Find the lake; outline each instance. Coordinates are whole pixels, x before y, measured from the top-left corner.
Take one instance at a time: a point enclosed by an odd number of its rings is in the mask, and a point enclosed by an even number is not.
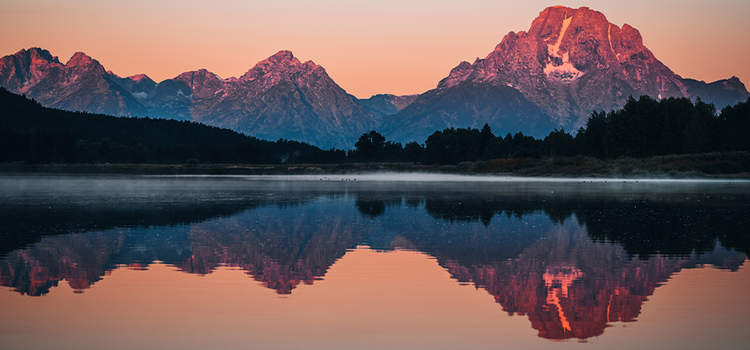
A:
[[[406,174],[325,176],[0,176],[0,347],[4,349],[246,349],[425,349],[568,348],[631,349],[635,348],[742,349],[750,342],[750,268],[750,181],[728,180],[539,179]]]

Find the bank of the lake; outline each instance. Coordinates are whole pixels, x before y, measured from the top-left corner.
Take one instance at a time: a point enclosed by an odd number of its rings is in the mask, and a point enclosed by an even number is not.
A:
[[[308,174],[351,174],[381,172],[436,173],[474,175],[504,175],[549,177],[603,177],[636,178],[650,177],[657,178],[750,178],[750,152],[726,152],[686,155],[657,156],[648,158],[622,158],[602,160],[596,158],[580,156],[568,157],[518,158],[459,163],[455,165],[432,165],[408,163],[356,163],[334,164],[130,164],[36,164],[10,163],[0,164],[0,173],[9,174],[135,174],[158,175],[285,175]]]

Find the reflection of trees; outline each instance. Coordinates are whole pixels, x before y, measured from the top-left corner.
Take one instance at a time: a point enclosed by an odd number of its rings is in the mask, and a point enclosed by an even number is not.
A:
[[[401,196],[381,196],[369,194],[358,194],[355,201],[355,205],[361,214],[371,219],[374,219],[384,214],[387,207],[400,207],[403,200]]]
[[[476,222],[481,221],[485,226],[489,225],[494,215],[504,215],[508,217],[515,217],[520,218],[526,215],[544,209],[543,202],[537,198],[524,198],[522,201],[512,197],[503,197],[495,198],[483,196],[481,197],[465,197],[451,198],[447,200],[440,198],[426,198],[425,203],[425,208],[430,215],[436,218],[452,222]]]
[[[717,239],[724,247],[737,250],[750,255],[750,213],[747,208],[728,207],[705,205],[672,205],[665,203],[646,201],[638,201],[625,204],[601,202],[595,207],[591,206],[583,207],[574,211],[580,222],[585,224],[591,237],[598,240],[616,242],[622,245],[627,252],[645,257],[656,253],[684,255],[694,252],[709,252],[713,250]]]
[[[678,255],[688,255],[694,251],[709,252],[713,250],[717,240],[726,248],[734,249],[750,255],[750,209],[746,203],[736,202],[723,203],[719,200],[705,202],[654,200],[646,198],[622,199],[611,199],[543,196],[503,197],[478,196],[474,198],[466,197],[453,197],[446,199],[426,197],[425,208],[432,217],[450,222],[481,222],[487,227],[495,216],[522,218],[536,212],[543,212],[553,223],[560,223],[575,217],[580,223],[586,226],[590,235],[596,239],[621,243],[630,255],[648,256],[658,253]]]
[[[274,200],[274,198],[244,198],[224,201],[205,198],[211,194],[202,193],[185,199],[171,196],[161,198],[157,201],[145,201],[141,198],[110,199],[106,197],[99,202],[69,203],[26,205],[11,205],[0,211],[0,255],[39,241],[42,237],[56,235],[80,232],[101,231],[118,227],[144,227],[182,225],[200,222],[216,217],[229,216],[242,211],[269,205],[288,206],[310,201],[311,197],[304,197],[293,200]]]
[[[359,212],[363,215],[372,219],[374,219],[380,216],[385,212],[386,206],[384,201],[380,200],[370,200],[359,198],[357,198],[355,204]]]

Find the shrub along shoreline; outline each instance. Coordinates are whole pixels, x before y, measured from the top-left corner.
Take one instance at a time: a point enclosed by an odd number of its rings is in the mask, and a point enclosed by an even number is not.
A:
[[[0,163],[0,174],[11,175],[54,174],[94,174],[151,175],[305,175],[328,174],[359,174],[384,172],[418,173],[436,173],[470,175],[522,176],[537,177],[557,177],[640,178],[658,178],[699,179],[722,178],[750,179],[750,152],[716,152],[697,154],[661,156],[642,158],[623,157],[615,159],[601,159],[583,156],[497,159],[472,162],[463,162],[456,165],[428,165],[412,163],[355,163],[333,164],[271,164],[267,165],[247,164],[49,164]]]

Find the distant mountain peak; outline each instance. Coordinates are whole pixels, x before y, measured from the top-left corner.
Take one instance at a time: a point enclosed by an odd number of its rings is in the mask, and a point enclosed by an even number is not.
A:
[[[198,76],[203,77],[218,78],[218,76],[204,68],[202,68],[197,70],[184,72],[178,75],[175,79],[181,79],[185,78],[190,77],[190,78]]]
[[[256,64],[252,69],[259,68],[265,71],[282,67],[286,68],[287,67],[296,66],[301,64],[300,60],[295,57],[291,51],[285,50],[281,50],[275,54]]]
[[[33,47],[26,50],[23,49],[19,51],[14,55],[23,55],[28,54],[33,61],[40,60],[52,63],[60,63],[57,56],[52,56],[49,51],[38,47]]]
[[[274,84],[282,80],[287,80],[292,79],[292,75],[302,72],[307,72],[317,70],[323,70],[323,68],[311,61],[307,61],[303,63],[293,55],[291,51],[286,50],[282,50],[264,60],[259,62],[238,79],[241,81],[253,81],[261,78],[266,79],[270,79],[270,83]]]
[[[292,52],[288,50],[281,50],[269,57],[264,61],[277,62],[288,62],[299,63],[300,61],[295,57],[294,56]]]
[[[511,87],[519,91],[530,101],[539,106],[560,125],[573,124],[572,128],[581,126],[592,110],[613,108],[624,103],[628,95],[648,95],[658,98],[689,96],[687,89],[673,72],[656,58],[644,45],[640,32],[626,23],[621,28],[609,22],[603,13],[584,7],[575,9],[563,6],[554,6],[544,9],[532,22],[528,32],[508,33],[496,47],[484,58],[469,64],[463,62],[453,69],[449,75],[438,84],[438,89],[452,88],[466,81],[476,84],[486,84]],[[607,97],[602,96],[601,91],[607,91]]]
[[[80,51],[75,53],[74,54],[65,65],[68,67],[86,66],[94,62],[98,63],[99,62],[95,60],[86,54]]]
[[[145,74],[135,74],[137,75],[132,75],[127,78],[129,78],[134,81],[137,82],[139,82],[145,79],[150,80],[152,80]]]

